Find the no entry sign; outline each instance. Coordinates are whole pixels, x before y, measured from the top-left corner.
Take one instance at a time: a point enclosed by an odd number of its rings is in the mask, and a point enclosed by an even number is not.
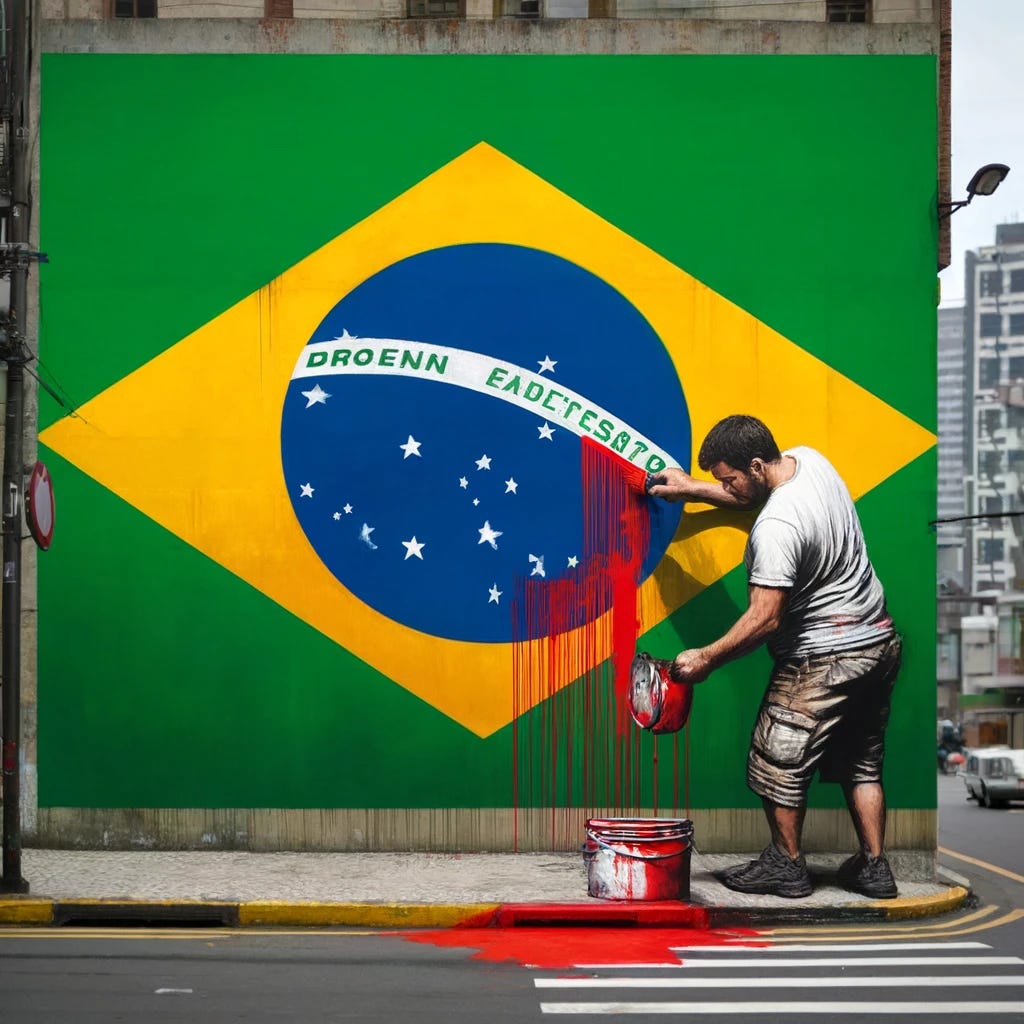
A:
[[[47,550],[50,546],[53,534],[55,509],[52,482],[47,469],[42,462],[37,461],[34,466],[28,484],[26,495],[26,516],[30,532],[41,550]]]

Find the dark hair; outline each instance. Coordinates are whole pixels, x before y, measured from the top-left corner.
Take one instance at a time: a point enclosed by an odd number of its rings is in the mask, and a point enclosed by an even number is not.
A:
[[[701,446],[698,457],[698,465],[706,472],[719,463],[725,463],[735,469],[746,472],[756,457],[767,463],[775,462],[781,457],[779,449],[770,431],[762,421],[749,415],[731,415],[717,423],[708,433]]]

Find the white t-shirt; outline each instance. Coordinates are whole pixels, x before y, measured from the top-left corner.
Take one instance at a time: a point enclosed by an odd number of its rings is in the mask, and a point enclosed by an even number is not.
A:
[[[847,487],[827,459],[813,448],[800,446],[782,453],[796,459],[795,474],[773,490],[752,527],[744,555],[750,584],[790,590],[786,612],[778,630],[768,639],[768,650],[776,660],[803,654],[835,652],[868,646],[892,635],[894,629],[886,611],[884,592],[867,555],[862,529]]]

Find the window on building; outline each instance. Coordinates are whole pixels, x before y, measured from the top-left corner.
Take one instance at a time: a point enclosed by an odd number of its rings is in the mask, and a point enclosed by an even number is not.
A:
[[[826,21],[831,22],[862,23],[869,21],[871,6],[870,0],[826,0]]]
[[[541,7],[541,0],[502,0],[502,16],[518,18],[535,19],[540,17]]]
[[[986,338],[999,337],[1002,326],[1002,316],[998,313],[983,313],[980,317],[979,333],[981,338]]]
[[[1003,510],[1003,500],[1002,496],[985,496],[983,506],[983,512],[987,514],[1000,514]]]
[[[1004,560],[1004,542],[1002,539],[984,538],[980,540],[979,551],[979,561],[985,563],[990,563],[999,562]]]
[[[1020,293],[1024,292],[1024,269],[1015,269],[1010,271],[1010,291],[1016,293]]]
[[[294,17],[293,8],[293,0],[264,0],[264,16],[268,19],[290,19]]]
[[[112,0],[112,12],[114,18],[157,18],[157,0]]]
[[[465,16],[465,0],[407,0],[407,17],[412,18],[457,18]]]
[[[981,389],[992,389],[998,386],[999,380],[999,360],[995,358],[988,358],[986,359],[980,359],[978,363],[979,371],[978,387]]]
[[[1002,291],[1002,272],[999,270],[982,272],[979,276],[979,292],[982,297],[999,295]]]
[[[996,430],[1002,426],[1002,413],[1001,409],[995,408],[985,410],[981,413],[979,423],[983,440],[990,440]],[[997,360],[984,360],[984,362],[994,363],[998,366]]]
[[[1024,313],[1011,313],[1009,316],[1009,335],[1021,336],[1024,335]]]
[[[1002,453],[998,451],[987,451],[979,453],[979,471],[982,477],[987,480],[991,480],[1002,471]]]
[[[1010,381],[1013,382],[1024,378],[1024,357],[1018,356],[1011,356],[1008,361],[1008,376]]]

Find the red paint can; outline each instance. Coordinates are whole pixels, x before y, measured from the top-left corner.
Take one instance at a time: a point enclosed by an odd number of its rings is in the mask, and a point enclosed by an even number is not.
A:
[[[676,732],[685,726],[691,709],[693,698],[693,684],[673,681],[669,675],[670,661],[655,659],[645,652],[638,652],[633,659],[630,671],[629,704],[632,716],[640,727],[656,734]]]
[[[690,861],[694,828],[690,819],[667,819],[608,818],[588,820],[583,850],[588,876],[588,893],[594,898],[643,901],[688,899],[690,894]]]

